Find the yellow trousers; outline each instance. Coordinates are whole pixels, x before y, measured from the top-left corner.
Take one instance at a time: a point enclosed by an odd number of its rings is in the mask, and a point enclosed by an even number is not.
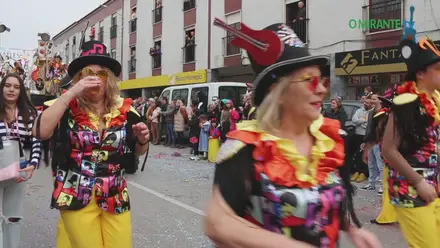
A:
[[[376,219],[377,224],[389,224],[397,222],[397,216],[395,208],[390,202],[389,194],[388,189],[388,181],[387,183],[389,169],[388,167],[384,165],[383,170],[383,186],[382,203],[382,207],[381,211],[379,215]]]
[[[59,248],[72,248],[70,241],[70,240],[64,226],[63,220],[60,216],[58,223],[57,224],[57,230],[56,247]]]
[[[397,217],[402,233],[406,240],[410,248],[440,248],[440,199],[436,200],[427,206],[415,208],[406,208],[396,207]]]
[[[92,200],[86,207],[80,210],[68,211],[60,211],[61,215],[61,219],[58,224],[57,233],[57,247],[62,248],[132,248],[131,213],[127,212],[117,215],[108,213],[100,209],[96,203],[94,195],[92,195]]]

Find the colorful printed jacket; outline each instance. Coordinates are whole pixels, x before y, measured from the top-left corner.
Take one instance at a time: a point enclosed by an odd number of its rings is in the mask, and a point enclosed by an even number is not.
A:
[[[316,141],[312,148],[310,160],[299,154],[291,140],[283,139],[270,135],[258,129],[256,121],[248,122],[244,125],[240,125],[241,130],[228,133],[228,139],[221,148],[218,155],[214,183],[219,186],[224,199],[238,215],[259,226],[270,231],[282,234],[318,247],[329,248],[337,247],[341,222],[345,214],[344,200],[346,199],[345,190],[338,172],[338,167],[342,166],[344,161],[344,143],[339,134],[339,121],[321,117],[311,125],[310,130]]]
[[[130,205],[126,181],[124,177],[124,170],[121,166],[124,156],[130,149],[134,149],[136,141],[132,133],[131,126],[141,121],[140,117],[131,105],[133,100],[118,98],[117,108],[112,109],[109,114],[104,115],[106,127],[100,135],[98,131],[99,120],[97,116],[91,113],[87,114],[80,110],[76,99],[69,104],[69,109],[60,121],[60,129],[67,129],[67,145],[64,162],[58,164],[56,168],[54,188],[52,195],[51,207],[60,210],[75,210],[82,209],[90,203],[93,193],[100,208],[112,214],[119,214],[129,210]]]
[[[438,158],[439,150],[438,146],[440,141],[439,127],[440,121],[436,121],[438,114],[438,109],[440,106],[440,95],[436,90],[433,95],[433,100],[429,100],[425,94],[418,92],[414,82],[408,82],[398,87],[399,95],[395,97],[393,101],[395,105],[403,106],[410,103],[414,103],[419,105],[418,109],[424,114],[431,116],[432,118],[426,129],[428,136],[428,142],[416,152],[409,154],[402,152],[402,156],[406,159],[410,166],[424,178],[438,192],[438,182],[437,177],[439,173],[439,169]],[[400,207],[410,208],[426,206],[427,204],[424,200],[420,198],[414,186],[409,183],[407,179],[385,161],[389,167],[388,188],[390,200],[393,205]],[[409,111],[404,106],[400,112],[393,111],[394,116],[403,115],[403,120]]]

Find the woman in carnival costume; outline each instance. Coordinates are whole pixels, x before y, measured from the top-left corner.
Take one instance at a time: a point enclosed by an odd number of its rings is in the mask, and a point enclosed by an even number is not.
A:
[[[382,148],[382,140],[385,127],[388,120],[389,111],[392,104],[392,100],[395,95],[397,87],[397,83],[393,88],[389,89],[383,96],[378,96],[381,101],[382,108],[377,111],[373,118],[370,129],[371,130],[366,137],[367,144],[377,144],[378,142],[380,148]],[[384,163],[383,174],[383,179],[382,179],[384,190],[382,196],[382,206],[381,211],[378,216],[374,219],[369,222],[380,225],[393,224],[397,222],[396,211],[394,207],[390,202],[388,191],[388,184],[387,184],[389,168],[386,166],[386,162],[382,162]]]
[[[33,129],[33,135],[45,140],[56,134],[55,143],[63,144],[57,151],[56,164],[52,164],[52,169],[56,171],[51,207],[59,210],[62,220],[59,227],[59,231],[66,230],[72,248],[89,248],[104,247],[108,248],[125,247],[132,247],[130,203],[124,172],[130,165],[125,162],[130,159],[125,155],[135,153],[139,156],[145,153],[148,149],[149,132],[146,126],[141,120],[139,115],[131,105],[133,100],[121,98],[116,82],[121,72],[121,66],[119,62],[111,58],[105,45],[97,41],[91,40],[81,46],[81,55],[70,63],[68,73],[72,80],[72,87],[63,94],[54,102],[39,116]]]
[[[383,138],[383,155],[390,168],[388,183],[391,202],[396,208],[397,218],[404,236],[410,247],[415,248],[440,248],[440,201],[438,193],[438,156],[439,152],[438,145],[440,138],[439,130],[440,120],[439,110],[440,106],[440,93],[436,90],[440,88],[440,51],[430,39],[423,38],[416,42],[416,32],[413,28],[414,23],[412,19],[415,7],[411,7],[411,22],[405,22],[404,36],[400,46],[401,53],[407,66],[406,82],[397,89],[397,96],[393,99],[393,103]]]
[[[230,132],[227,140],[222,146],[217,157],[212,199],[205,217],[205,233],[220,247],[250,247],[254,248],[273,247],[338,247],[340,230],[344,230],[356,247],[376,248],[381,246],[376,238],[362,228],[354,212],[352,200],[354,190],[350,182],[348,167],[344,167],[344,142],[340,135],[340,126],[338,121],[325,118],[321,115],[319,110],[324,97],[327,92],[328,80],[321,77],[321,70],[328,62],[328,56],[311,56],[308,50],[293,31],[284,24],[276,23],[258,31],[252,30],[241,23],[241,31],[234,31],[237,38],[232,43],[247,50],[253,68],[257,75],[254,84],[253,101],[257,109],[257,119],[238,130]],[[263,42],[257,37],[265,37]],[[228,30],[226,25],[220,25]]]

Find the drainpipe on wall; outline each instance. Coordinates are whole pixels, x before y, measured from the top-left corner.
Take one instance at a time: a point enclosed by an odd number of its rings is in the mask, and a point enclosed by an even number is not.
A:
[[[207,69],[210,70],[211,68],[211,33],[211,29],[212,25],[211,21],[212,9],[211,4],[212,6],[212,0],[208,0],[208,18],[209,22],[208,27],[208,50],[207,54],[208,58]]]
[[[122,22],[121,31],[121,62],[123,67],[121,68],[124,68],[124,58],[123,53],[124,49],[124,24],[125,26],[124,19],[124,9],[125,1],[127,0],[121,0],[122,2],[122,11],[121,18]],[[121,75],[121,80],[123,80],[123,76],[124,74],[122,70]],[[126,68],[127,70],[127,65]]]

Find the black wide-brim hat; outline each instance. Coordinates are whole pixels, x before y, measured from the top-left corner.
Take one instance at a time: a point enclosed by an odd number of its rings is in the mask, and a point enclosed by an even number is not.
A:
[[[328,66],[329,56],[311,56],[309,50],[290,27],[282,23],[277,23],[269,26],[260,31],[260,35],[264,35],[264,42],[256,37],[254,39],[263,43],[268,48],[263,52],[261,48],[249,47],[243,46],[241,41],[236,38],[231,43],[246,50],[253,69],[257,77],[253,81],[254,92],[253,93],[253,102],[255,106],[259,106],[263,101],[269,91],[271,86],[281,78],[288,75],[294,71],[301,68],[314,65],[318,65],[322,71]],[[250,29],[242,24],[241,31],[245,32]]]
[[[68,69],[68,75],[73,78],[76,74],[89,65],[99,65],[107,68],[112,71],[117,78],[121,74],[122,68],[121,64],[116,60],[111,57],[107,50],[107,47],[102,43],[98,41],[94,40],[89,41],[84,43],[81,48],[82,51],[79,57],[75,59],[69,64]]]
[[[424,69],[430,65],[440,61],[440,50],[432,40],[428,38],[422,38],[417,43],[416,38],[417,31],[414,28],[414,24],[413,17],[415,8],[412,5],[410,8],[410,21],[404,20],[404,29],[402,41],[400,42],[399,49],[407,67],[407,74],[405,77],[405,81],[415,81],[417,72]]]

